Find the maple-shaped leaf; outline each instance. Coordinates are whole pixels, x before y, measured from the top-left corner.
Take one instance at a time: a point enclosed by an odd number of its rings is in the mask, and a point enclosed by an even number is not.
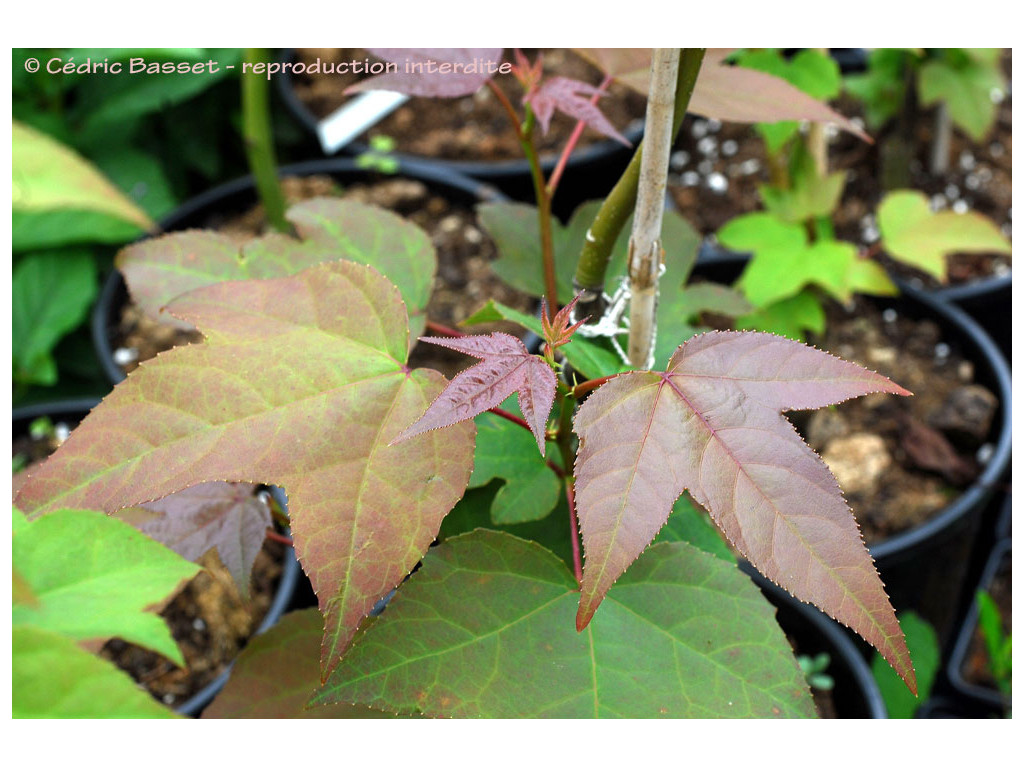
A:
[[[471,474],[475,429],[471,422],[394,447],[388,443],[441,392],[445,378],[433,370],[407,368],[408,324],[399,290],[372,268],[345,260],[314,266],[292,277],[220,283],[196,290],[173,302],[169,310],[203,330],[206,342],[173,349],[141,365],[94,409],[61,447],[31,474],[18,493],[19,506],[33,518],[71,504],[113,513],[207,481],[224,480],[276,484],[286,491],[296,553],[318,596],[326,627],[320,660],[326,675],[376,602],[404,579],[436,536],[442,519],[462,495]]]
[[[849,507],[823,461],[803,441],[781,412],[821,407],[873,392],[910,394],[884,377],[788,339],[750,332],[712,332],[693,338],[678,348],[665,372],[624,373],[598,389],[579,409],[574,424],[581,441],[575,468],[577,506],[586,554],[577,626],[584,629],[611,586],[659,532],[683,489],[708,511],[735,548],[770,579],[854,629],[877,648],[913,689],[915,676],[900,628]]]
[[[883,249],[893,258],[927,272],[942,281],[948,280],[946,256],[955,253],[1011,253],[1011,245],[993,222],[977,212],[958,213],[951,211],[932,212],[926,196],[918,191],[900,190],[887,194],[878,207],[877,214]]]
[[[413,96],[454,98],[473,94],[496,73],[490,70],[501,63],[502,48],[368,48],[369,53],[397,65],[399,71],[386,73],[365,79],[347,89],[346,93],[375,90],[393,91]]]
[[[523,102],[531,106],[545,134],[548,130],[550,122],[556,108],[562,112],[586,124],[598,132],[630,147],[630,142],[616,130],[596,105],[590,102],[590,97],[603,93],[601,89],[581,81],[559,76],[547,79],[524,97]]]
[[[542,456],[545,452],[545,437],[547,418],[553,403],[556,387],[556,377],[550,366],[541,358],[530,353],[519,338],[497,331],[491,334],[451,338],[423,337],[421,340],[480,358],[482,362],[458,374],[429,406],[419,419],[394,439],[395,444],[425,432],[467,421],[484,412],[500,405],[510,394],[517,393],[520,409],[535,437]]]
[[[311,704],[354,703],[397,712],[442,717],[620,718],[727,717],[813,717],[814,709],[807,686],[771,607],[751,581],[733,565],[681,542],[653,546],[610,592],[605,609],[583,633],[576,633],[571,620],[579,595],[577,583],[567,565],[546,548],[504,532],[478,529],[446,540],[425,555],[422,566],[398,591],[385,612],[362,633],[325,686],[314,695]]]
[[[201,484],[122,512],[118,516],[152,538],[164,544],[188,560],[197,563],[205,553],[215,548],[221,561],[231,575],[242,596],[248,600],[250,578],[254,561],[262,546],[272,519],[269,505],[254,495],[255,485],[247,483],[212,482]]]

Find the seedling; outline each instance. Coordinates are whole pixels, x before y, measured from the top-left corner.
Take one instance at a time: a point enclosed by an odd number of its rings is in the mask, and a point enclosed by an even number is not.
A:
[[[827,653],[820,653],[812,657],[808,655],[797,655],[797,660],[808,684],[811,688],[822,691],[832,691],[835,686],[835,680],[826,672],[831,663],[831,656]]]
[[[1004,624],[1001,612],[989,593],[984,590],[978,590],[976,597],[978,608],[979,628],[984,639],[988,660],[988,669],[998,689],[1008,698],[1012,695],[1012,636],[1003,629]]]

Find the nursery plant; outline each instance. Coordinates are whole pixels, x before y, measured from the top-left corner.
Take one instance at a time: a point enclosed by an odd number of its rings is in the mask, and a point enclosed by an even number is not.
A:
[[[814,713],[803,673],[762,595],[708,530],[704,509],[737,553],[799,598],[817,605],[873,643],[913,692],[916,676],[898,623],[839,485],[783,415],[871,393],[911,394],[880,375],[783,337],[751,332],[692,333],[696,308],[663,325],[655,307],[659,286],[686,296],[682,275],[660,276],[661,250],[681,249],[661,213],[669,145],[698,82],[704,50],[658,49],[652,60],[647,136],[618,187],[596,212],[563,230],[552,220],[550,203],[560,171],[542,177],[530,139],[556,107],[600,127],[594,89],[543,79],[541,68],[519,57],[516,73],[524,84],[523,118],[507,104],[535,173],[536,210],[493,219],[488,230],[530,220],[526,237],[503,244],[521,243],[546,297],[540,319],[520,318],[543,337],[539,353],[507,333],[472,335],[430,324],[425,314],[437,260],[426,233],[391,213],[348,201],[319,199],[297,204],[286,213],[295,235],[273,232],[242,245],[210,231],[165,235],[126,249],[119,261],[138,302],[203,332],[204,342],[164,352],[129,375],[22,485],[15,500],[35,526],[71,507],[115,513],[201,484],[224,481],[278,484],[285,490],[295,551],[318,596],[320,613],[294,618],[260,640],[258,651],[296,664],[246,664],[232,689],[288,691],[292,705],[367,707],[380,712],[437,716],[808,716]],[[623,264],[630,310],[627,372],[621,360],[607,373],[591,360],[584,328],[618,328],[620,307],[604,293],[608,265],[635,200],[637,209]],[[409,364],[409,351],[419,340],[460,351],[480,361],[452,378]],[[473,92],[487,80],[417,76],[388,82],[395,88]],[[754,114],[760,120],[807,114],[792,106]],[[464,50],[416,54],[456,62],[474,58]],[[579,249],[574,285],[566,291],[568,249]],[[663,334],[675,351],[654,365]],[[483,316],[513,317],[492,303]],[[397,589],[379,618],[370,611]],[[221,715],[241,714],[226,704],[214,707]]]
[[[823,333],[825,321],[822,296],[849,304],[854,294],[895,295],[899,290],[875,258],[882,253],[941,282],[947,282],[947,257],[954,253],[981,252],[1011,253],[1010,243],[991,220],[976,212],[931,211],[926,195],[910,189],[887,192],[876,211],[881,240],[868,250],[836,238],[832,220],[844,191],[846,172],[829,170],[826,137],[822,123],[811,123],[803,133],[795,122],[759,124],[771,170],[772,181],[758,188],[766,210],[740,216],[726,223],[716,234],[720,243],[733,250],[753,254],[736,285],[757,311],[738,319],[736,327],[772,331],[802,339],[804,331]],[[737,58],[739,64],[786,77],[796,86],[818,98],[834,98],[840,91],[839,67],[819,51],[805,50],[787,62],[776,48],[742,52]]]
[[[998,606],[989,593],[984,590],[977,590],[976,599],[978,610],[978,625],[984,640],[988,658],[988,669],[1000,692],[1008,698],[1012,695],[1012,636],[1003,629],[1005,623]]]

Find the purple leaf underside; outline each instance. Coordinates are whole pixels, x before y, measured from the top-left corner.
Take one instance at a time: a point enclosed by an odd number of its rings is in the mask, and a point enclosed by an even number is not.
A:
[[[630,142],[615,129],[596,104],[592,104],[589,97],[602,93],[600,89],[584,82],[563,77],[552,77],[544,82],[523,100],[531,105],[545,134],[548,130],[550,122],[556,108],[573,118],[583,122],[596,131],[627,146],[631,146]]]
[[[429,431],[467,421],[484,412],[500,405],[511,393],[517,393],[520,408],[536,439],[541,455],[545,454],[545,432],[556,389],[556,377],[549,365],[538,356],[530,354],[520,339],[505,333],[496,332],[491,334],[453,338],[424,337],[419,339],[479,358],[483,361],[458,374],[416,422],[394,439],[396,443]]]

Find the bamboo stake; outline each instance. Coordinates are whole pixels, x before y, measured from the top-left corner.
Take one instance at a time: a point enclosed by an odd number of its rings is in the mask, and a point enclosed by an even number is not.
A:
[[[664,207],[669,155],[673,136],[673,115],[680,49],[654,49],[646,117],[646,128],[632,232],[629,244],[630,328],[628,356],[632,365],[643,368],[650,367],[656,331],[656,312],[662,251],[660,238]]]

